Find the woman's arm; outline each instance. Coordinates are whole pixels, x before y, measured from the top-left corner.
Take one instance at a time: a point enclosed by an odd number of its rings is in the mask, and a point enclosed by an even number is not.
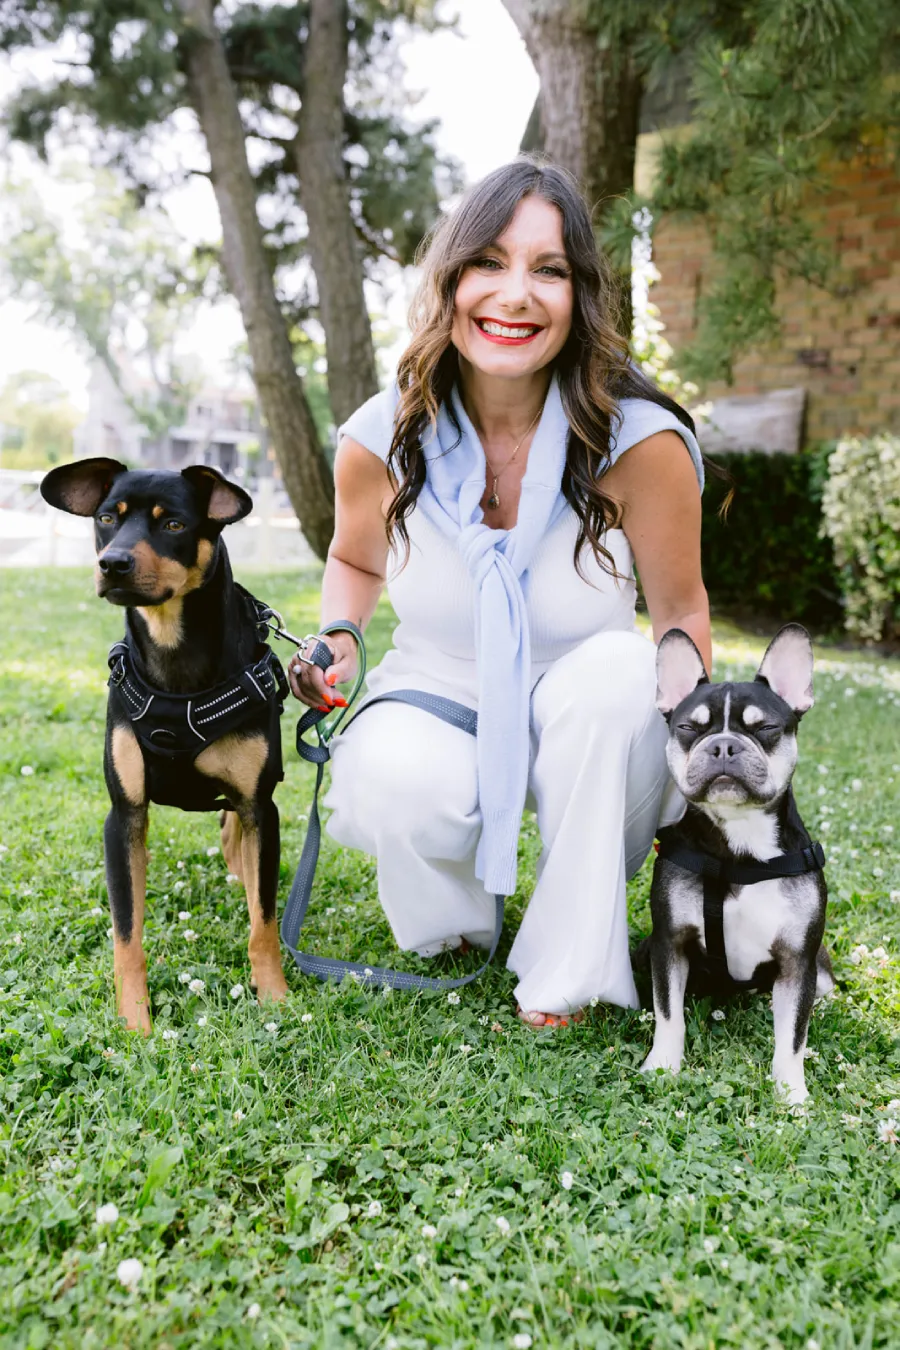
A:
[[[364,630],[372,616],[385,581],[388,547],[385,531],[385,508],[394,493],[385,464],[360,444],[344,436],[339,443],[335,460],[335,530],[328,554],[322,582],[321,624],[348,619]],[[333,684],[350,679],[356,671],[356,643],[350,634],[335,632],[324,639],[336,658],[326,675],[317,667],[302,665],[299,679],[290,666],[289,677],[293,695],[310,706],[330,706]]]
[[[686,446],[676,431],[664,431],[651,436],[627,450],[604,476],[603,488],[623,506],[622,527],[630,543],[652,623],[654,640],[658,643],[667,630],[678,627],[689,634],[701,653],[707,672],[711,672],[712,656],[708,601],[701,574],[700,553],[701,529],[701,504],[696,472]]]

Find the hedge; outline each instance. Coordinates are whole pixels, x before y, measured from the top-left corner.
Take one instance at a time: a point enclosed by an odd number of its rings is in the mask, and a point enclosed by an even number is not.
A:
[[[825,444],[796,454],[741,453],[707,457],[708,464],[719,465],[729,475],[730,483],[708,472],[703,501],[702,563],[704,579],[712,607],[720,611],[751,612],[783,622],[797,620],[823,631],[840,627],[843,620],[840,581],[830,539],[820,537],[822,492],[827,474],[827,455],[833,447]],[[725,519],[718,514],[729,487],[734,489],[733,501]]]

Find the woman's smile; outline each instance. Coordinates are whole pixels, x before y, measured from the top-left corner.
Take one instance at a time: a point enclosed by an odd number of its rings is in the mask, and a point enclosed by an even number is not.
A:
[[[519,323],[514,324],[490,317],[474,318],[474,324],[485,339],[494,343],[517,346],[533,341],[543,330],[543,325]]]

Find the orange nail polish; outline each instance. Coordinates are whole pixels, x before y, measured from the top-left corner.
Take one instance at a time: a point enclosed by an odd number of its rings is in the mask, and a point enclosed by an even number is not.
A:
[[[328,685],[333,686],[337,680],[336,671],[325,675],[325,681]]]
[[[341,697],[334,697],[334,706],[344,708],[346,708],[348,705],[347,701]]]
[[[318,710],[322,712],[327,713],[333,709],[327,705],[319,705]]]

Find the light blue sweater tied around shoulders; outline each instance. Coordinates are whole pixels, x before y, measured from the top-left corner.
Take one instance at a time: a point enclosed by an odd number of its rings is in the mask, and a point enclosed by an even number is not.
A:
[[[455,542],[473,579],[476,595],[476,654],[479,677],[477,752],[479,796],[483,825],[476,855],[476,874],[490,893],[509,895],[516,889],[518,835],[526,796],[529,764],[529,705],[531,686],[531,650],[525,594],[529,565],[542,539],[569,507],[561,491],[569,428],[555,375],[529,450],[516,524],[511,530],[493,529],[484,523],[481,501],[485,490],[486,460],[480,440],[455,389],[451,398],[462,432],[461,438],[443,405],[439,411],[436,429],[423,439],[428,476],[415,505],[438,530]],[[662,430],[675,430],[688,446],[702,490],[704,470],[696,438],[671,412],[645,399],[625,399],[620,405],[621,421],[614,436],[611,463],[637,442]],[[399,392],[394,383],[359,408],[339,430],[385,461],[389,453]]]

